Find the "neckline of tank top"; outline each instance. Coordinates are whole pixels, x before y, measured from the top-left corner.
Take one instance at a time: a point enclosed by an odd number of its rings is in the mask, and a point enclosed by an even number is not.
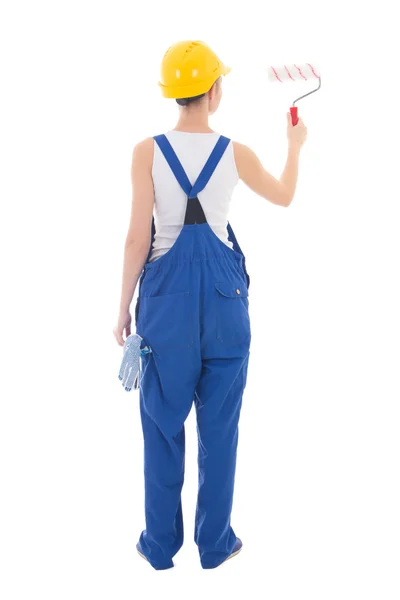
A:
[[[212,136],[221,135],[217,132],[189,132],[174,130],[170,130],[166,132],[169,133],[176,134],[195,135],[208,136]]]

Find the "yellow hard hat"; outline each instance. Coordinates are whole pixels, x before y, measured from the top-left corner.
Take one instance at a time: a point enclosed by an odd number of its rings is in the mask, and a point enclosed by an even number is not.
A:
[[[222,63],[214,52],[203,41],[182,41],[171,46],[167,51],[164,56],[161,67],[161,80],[158,84],[161,88],[164,97],[177,99],[193,97],[205,93],[210,90],[213,84],[221,75],[225,75],[229,73],[231,69]]]

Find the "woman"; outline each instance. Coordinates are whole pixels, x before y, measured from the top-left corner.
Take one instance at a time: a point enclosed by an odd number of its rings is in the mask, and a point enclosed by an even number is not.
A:
[[[144,440],[145,508],[146,528],[141,535],[136,549],[156,570],[173,567],[172,559],[184,543],[181,494],[184,476],[184,424],[194,401],[196,410],[199,444],[199,486],[195,525],[195,537],[203,569],[214,568],[238,553],[242,545],[230,525],[235,472],[239,414],[246,381],[251,337],[248,303],[249,278],[243,254],[228,221],[229,202],[239,177],[258,195],[280,206],[289,207],[295,193],[300,149],[306,138],[306,129],[301,119],[294,128],[287,113],[288,153],[286,165],[279,181],[266,171],[257,157],[249,148],[216,133],[209,127],[209,117],[219,108],[222,92],[222,76],[230,71],[205,43],[185,40],[170,47],[162,61],[160,86],[164,97],[175,98],[181,109],[177,126],[165,135],[146,139],[134,148],[132,163],[133,198],[131,220],[125,246],[122,290],[118,323],[113,332],[120,346],[131,331],[130,305],[139,279],[139,292],[135,314],[137,332],[153,351],[143,356],[140,383],[140,406]]]

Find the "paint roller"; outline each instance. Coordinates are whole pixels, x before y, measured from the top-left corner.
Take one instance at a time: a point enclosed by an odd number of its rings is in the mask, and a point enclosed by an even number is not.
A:
[[[294,105],[300,100],[319,90],[321,86],[321,78],[319,69],[314,65],[307,63],[303,64],[297,64],[285,65],[278,67],[268,67],[268,78],[270,82],[278,82],[282,83],[291,82],[309,82],[318,79],[319,82],[318,87],[301,96],[294,101],[290,111],[293,125],[298,124],[298,107]]]

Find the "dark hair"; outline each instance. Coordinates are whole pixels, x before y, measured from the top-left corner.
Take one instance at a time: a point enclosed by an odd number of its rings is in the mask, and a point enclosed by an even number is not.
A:
[[[193,97],[176,99],[176,102],[181,106],[186,106],[191,103],[195,102],[199,100],[205,96],[207,92]],[[219,84],[222,78],[221,76],[217,78],[213,84],[214,85],[218,82]]]
[[[181,106],[185,106],[196,101],[197,101],[205,96],[205,93],[192,97],[186,98],[182,98],[176,99],[176,102]]]

